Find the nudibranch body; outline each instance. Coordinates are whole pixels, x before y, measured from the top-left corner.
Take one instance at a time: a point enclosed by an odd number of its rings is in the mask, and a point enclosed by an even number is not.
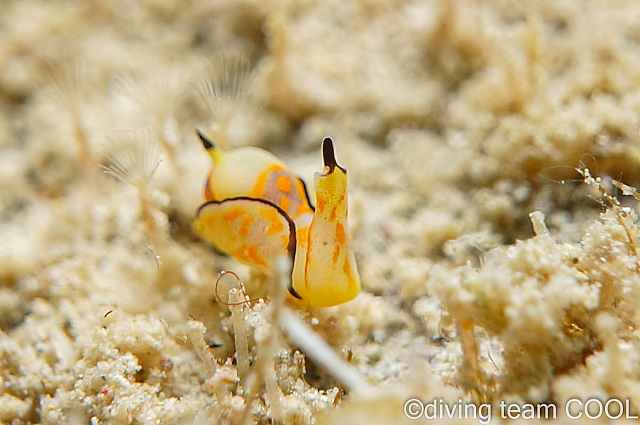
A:
[[[337,164],[332,140],[326,137],[321,145],[325,172],[316,174],[316,209],[312,206],[304,182],[275,156],[259,148],[247,147],[224,152],[201,133],[197,133],[213,161],[213,168],[207,179],[204,189],[205,204],[201,206],[193,228],[200,237],[240,261],[268,273],[273,272],[283,255],[290,258],[292,266],[289,290],[292,295],[313,306],[326,307],[344,303],[354,298],[360,292],[360,282],[347,221],[347,171]]]

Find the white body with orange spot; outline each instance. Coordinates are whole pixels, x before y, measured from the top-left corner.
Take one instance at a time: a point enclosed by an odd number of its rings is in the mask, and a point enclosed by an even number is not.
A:
[[[325,169],[322,174],[316,172],[316,198],[318,206],[314,212],[303,182],[280,160],[266,151],[256,148],[241,148],[225,153],[211,143],[205,136],[197,132],[215,164],[205,184],[204,194],[207,202],[200,209],[193,229],[199,236],[240,261],[266,272],[274,271],[281,257],[286,256],[292,260],[292,278],[289,289],[293,295],[314,306],[325,307],[344,303],[354,298],[360,292],[360,281],[351,244],[351,238],[347,220],[347,171],[336,163],[331,139],[324,139],[322,149]]]

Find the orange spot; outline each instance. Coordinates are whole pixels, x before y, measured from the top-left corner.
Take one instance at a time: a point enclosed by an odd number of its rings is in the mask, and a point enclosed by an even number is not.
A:
[[[247,245],[244,243],[236,250],[229,253],[231,254],[239,260],[245,262],[250,262],[250,258],[246,255],[245,251],[247,251]]]
[[[344,244],[346,240],[346,236],[344,227],[341,223],[337,223],[336,226],[336,233],[335,237],[337,242],[342,245]]]
[[[252,261],[256,264],[262,265],[263,266],[267,268],[269,268],[268,264],[261,258],[258,252],[258,246],[254,245],[252,245],[248,247],[248,254]]]
[[[323,211],[325,208],[327,203],[325,199],[320,198],[320,199],[317,200],[316,210],[319,212],[323,212]]]
[[[230,223],[234,221],[239,217],[244,214],[244,211],[238,208],[236,208],[230,210],[223,214],[223,219],[228,223]]]
[[[348,284],[350,287],[358,285],[354,277],[351,272],[351,267],[348,256],[345,256],[345,261],[343,265],[343,270],[346,275],[348,280]]]
[[[204,227],[208,227],[209,228],[214,227],[215,218],[213,216],[209,216],[203,219],[203,221]]]
[[[291,204],[291,199],[290,199],[286,197],[281,197],[279,201],[279,205],[284,211],[288,211],[289,208]]]
[[[307,226],[307,227],[296,228],[296,235],[297,243],[301,248],[306,250],[308,246],[308,237],[309,227]]]
[[[286,176],[281,176],[277,178],[276,182],[278,187],[281,191],[286,193],[290,192],[292,187],[292,183],[290,179]]]
[[[280,216],[278,212],[274,209],[270,209],[268,210],[264,210],[262,213],[262,217],[263,217],[272,225],[277,224],[275,223],[280,223]]]
[[[245,217],[242,221],[238,232],[240,236],[245,237],[249,235],[250,226],[253,222],[253,218],[249,217]]]
[[[334,249],[332,257],[332,262],[334,265],[335,266],[338,260],[338,259],[340,252],[340,246],[338,245],[337,244],[334,248]]]
[[[266,233],[270,235],[276,235],[282,232],[284,228],[283,224],[280,222],[275,222],[268,226],[266,230]]]
[[[343,270],[345,274],[349,277],[351,276],[351,269],[348,256],[345,256],[345,260],[343,264]]]
[[[329,221],[335,221],[337,213],[337,206],[333,206],[330,212],[329,219]]]

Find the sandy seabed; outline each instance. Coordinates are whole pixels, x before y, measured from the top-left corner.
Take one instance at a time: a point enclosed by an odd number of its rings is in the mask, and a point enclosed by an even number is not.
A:
[[[405,415],[407,399],[452,406],[492,406],[492,421],[503,422],[499,404],[556,407],[558,421],[599,423],[607,418],[573,420],[564,409],[570,400],[620,400],[628,417],[640,413],[640,346],[637,311],[640,303],[640,245],[633,187],[640,183],[640,4],[634,1],[331,0],[327,1],[61,1],[7,0],[0,2],[0,424],[246,424],[417,423]],[[364,291],[354,301],[327,309],[304,307],[275,295],[274,282],[208,247],[190,232],[210,161],[194,134],[195,128],[217,136],[226,149],[252,144],[275,152],[312,186],[314,172],[321,170],[320,140],[327,135],[335,140],[339,163],[349,169],[350,222]],[[229,308],[217,300],[214,282],[222,269],[238,272],[250,296],[265,300]],[[280,323],[288,318],[321,339],[306,346]],[[479,423],[479,416],[438,414],[435,423]],[[236,99],[230,102],[197,94],[202,83]],[[229,274],[221,281],[218,296],[240,297]]]

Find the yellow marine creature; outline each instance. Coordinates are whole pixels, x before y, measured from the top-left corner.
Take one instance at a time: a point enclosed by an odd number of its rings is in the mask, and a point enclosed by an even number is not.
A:
[[[352,241],[347,219],[347,170],[337,163],[332,139],[326,138],[322,141],[323,173],[315,173],[316,187],[316,209],[311,203],[304,182],[274,155],[256,147],[244,147],[224,152],[198,130],[196,132],[213,161],[213,167],[204,186],[205,204],[200,207],[193,229],[200,237],[241,262],[267,273],[274,273],[283,255],[291,259],[292,269],[288,289],[293,296],[315,307],[329,307],[352,300],[360,292],[361,284],[352,248]]]

